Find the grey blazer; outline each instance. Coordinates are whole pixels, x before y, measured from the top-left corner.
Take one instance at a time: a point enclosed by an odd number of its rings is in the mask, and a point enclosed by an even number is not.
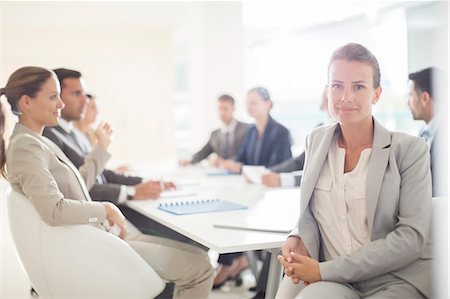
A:
[[[272,171],[278,173],[283,173],[294,172],[298,171],[303,170],[304,165],[305,161],[305,152],[302,152],[300,155],[295,158],[293,158],[276,165],[269,168]],[[295,186],[300,186],[301,179],[301,175],[299,174],[294,174],[295,182]]]
[[[234,136],[230,153],[230,157],[224,157],[224,153],[222,153],[222,149],[221,142],[222,140],[221,135],[221,131],[222,130],[218,129],[212,132],[210,137],[208,141],[203,148],[193,155],[191,162],[194,164],[199,162],[206,158],[213,153],[217,153],[221,157],[228,159],[235,159],[237,155],[241,142],[250,126],[249,124],[237,121],[237,124],[234,132]]]
[[[311,256],[320,261],[320,271],[323,280],[341,283],[348,283],[367,280],[384,274],[390,273],[411,284],[427,297],[431,297],[431,275],[432,251],[430,235],[431,219],[431,179],[428,146],[422,139],[401,133],[390,132],[374,120],[374,136],[372,152],[369,164],[366,193],[368,226],[371,241],[356,252],[349,256],[341,256],[333,260],[324,261],[321,249],[321,238],[318,225],[310,209],[309,204],[334,135],[340,132],[339,123],[316,129],[309,134],[306,144],[306,159],[301,188],[301,205],[298,226],[291,234],[302,238]]]
[[[122,175],[111,170],[105,169],[96,177],[97,181],[88,189],[93,200],[98,201],[110,201],[117,204],[119,197],[122,184],[123,185],[135,185],[142,182],[142,178],[138,177]],[[90,145],[82,142],[82,136],[78,136],[79,132],[73,131],[77,138],[75,141],[73,137],[66,133],[63,128],[59,126],[49,127],[44,129],[43,135],[53,141],[64,153],[76,167],[80,169],[84,165],[86,156],[90,153]]]
[[[102,170],[110,156],[107,152],[97,146],[85,159],[85,163],[78,172],[76,168],[58,147],[45,137],[40,136],[21,124],[17,123],[12,134],[6,154],[7,169],[9,182],[14,190],[23,194],[30,200],[43,221],[50,225],[83,224],[99,224],[104,222],[106,214],[103,205],[97,202],[92,202],[87,189],[94,184],[96,177]]]

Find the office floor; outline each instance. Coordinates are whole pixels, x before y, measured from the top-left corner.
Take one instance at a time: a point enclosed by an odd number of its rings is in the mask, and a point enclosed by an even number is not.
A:
[[[2,185],[0,196],[0,271],[0,298],[4,299],[35,298],[30,295],[30,284],[21,266],[15,251],[15,248],[10,235],[6,208],[6,204],[4,198],[4,189]],[[209,297],[211,299],[241,299],[252,298],[254,294],[247,289],[255,285],[255,281],[250,271],[247,270],[243,272],[243,285],[239,287],[234,286],[232,283],[228,283],[218,290],[214,290]],[[214,259],[216,255],[214,252],[209,255]]]

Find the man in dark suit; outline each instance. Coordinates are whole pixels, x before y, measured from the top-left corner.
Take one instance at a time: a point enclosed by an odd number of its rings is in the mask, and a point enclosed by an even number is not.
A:
[[[233,115],[235,110],[235,99],[229,95],[225,94],[218,98],[218,105],[219,115],[223,125],[223,127],[212,132],[208,142],[195,154],[193,156],[191,160],[181,160],[179,165],[186,166],[190,164],[195,164],[205,159],[213,153],[216,153],[221,159],[235,159],[241,142],[249,127],[249,125],[245,123],[236,120]]]
[[[90,152],[90,146],[88,142],[83,142],[84,138],[79,131],[73,128],[72,122],[83,117],[88,101],[85,91],[85,85],[80,72],[66,69],[56,69],[54,71],[58,77],[61,87],[61,98],[65,106],[62,110],[58,126],[45,128],[43,135],[51,140],[58,145],[77,168],[84,164],[85,156]],[[93,200],[100,201],[109,201],[119,205],[129,199],[137,199],[158,198],[163,188],[160,182],[152,181],[144,181],[139,177],[122,175],[110,170],[105,169],[102,174],[97,177],[97,182],[89,191]],[[171,187],[171,184],[166,184],[167,187]]]
[[[437,102],[438,97],[436,94],[436,84],[440,83],[440,73],[436,68],[430,67],[419,71],[409,74],[409,96],[408,105],[411,111],[414,120],[421,120],[425,121],[425,125],[420,130],[419,136],[426,140],[429,146],[430,151],[432,179],[432,188],[433,196],[443,196],[447,194],[446,184],[447,154],[446,148],[447,142],[445,109],[439,109],[441,103]]]

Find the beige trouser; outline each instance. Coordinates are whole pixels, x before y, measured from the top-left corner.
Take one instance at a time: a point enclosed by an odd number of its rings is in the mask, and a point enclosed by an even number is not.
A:
[[[322,281],[314,283],[304,287],[302,283],[294,284],[289,277],[284,277],[277,292],[276,299],[330,299],[334,298],[339,299],[381,299],[385,298],[394,299],[394,298],[401,299],[405,298],[412,299],[424,299],[425,297],[416,289],[411,285],[391,274],[385,274],[378,277],[358,283],[347,284],[343,284],[327,281]]]
[[[173,282],[175,286],[174,298],[188,298],[197,299],[208,298],[210,292],[212,288],[214,277],[214,271],[211,265],[207,252],[197,247],[176,241],[159,237],[141,234],[129,221],[127,224],[128,234],[126,238],[127,243],[156,271],[161,278],[167,281]]]

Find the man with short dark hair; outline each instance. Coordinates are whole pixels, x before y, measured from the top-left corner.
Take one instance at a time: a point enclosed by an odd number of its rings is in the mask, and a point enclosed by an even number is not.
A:
[[[214,152],[222,159],[233,159],[236,157],[240,144],[248,129],[249,125],[245,123],[237,121],[233,116],[235,109],[235,102],[232,96],[225,94],[218,97],[218,106],[219,116],[223,124],[222,128],[213,131],[208,141],[202,149],[195,154],[193,156],[191,160],[180,160],[180,166],[186,166],[190,164],[195,164],[205,159]]]
[[[434,67],[430,67],[419,71],[409,74],[409,96],[408,105],[411,111],[414,120],[421,120],[425,121],[425,125],[420,130],[419,136],[425,139],[429,145],[430,151],[432,179],[433,191],[433,196],[441,196],[446,194],[445,188],[446,184],[445,180],[446,162],[446,152],[444,147],[446,146],[446,138],[445,134],[441,129],[443,121],[443,113],[438,113],[437,104],[437,97],[435,94],[435,85],[437,81],[438,70]]]
[[[82,134],[73,128],[73,121],[80,120],[84,115],[89,100],[86,95],[85,88],[85,83],[80,72],[73,70],[60,68],[54,70],[57,76],[61,86],[61,98],[65,106],[61,111],[61,115],[58,126],[45,128],[43,135],[51,140],[58,145],[77,168],[84,164],[84,160],[86,156],[90,151],[89,143],[82,142],[84,136],[79,136]],[[158,198],[162,190],[160,182],[152,181],[143,182],[143,178],[123,175],[110,170],[105,169],[102,174],[97,177],[97,182],[89,191],[93,200],[100,201],[108,201],[118,204],[124,203],[129,199],[139,199]],[[168,183],[166,187],[170,187],[174,184]]]

